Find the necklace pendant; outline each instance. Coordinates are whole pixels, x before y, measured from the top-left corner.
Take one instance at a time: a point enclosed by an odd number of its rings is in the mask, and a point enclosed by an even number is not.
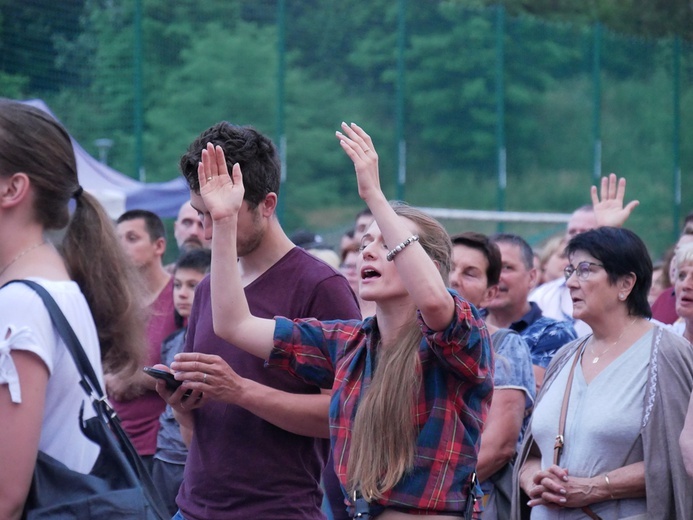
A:
[[[596,364],[599,360],[599,357],[595,357],[592,361],[592,364]]]

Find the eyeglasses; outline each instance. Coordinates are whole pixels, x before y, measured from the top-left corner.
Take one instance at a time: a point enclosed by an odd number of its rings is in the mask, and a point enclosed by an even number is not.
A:
[[[578,264],[576,268],[569,264],[564,270],[564,274],[566,282],[575,271],[578,280],[583,281],[587,280],[592,271],[590,266],[600,267],[604,268],[603,264],[594,263],[594,262],[583,261]]]

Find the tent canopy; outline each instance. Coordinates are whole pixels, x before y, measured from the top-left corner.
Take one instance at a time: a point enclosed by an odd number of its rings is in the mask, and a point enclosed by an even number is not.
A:
[[[104,206],[111,217],[115,219],[126,210],[135,209],[143,209],[151,211],[163,218],[171,218],[177,216],[179,208],[189,197],[189,192],[187,184],[182,176],[168,182],[156,183],[146,183],[135,180],[102,163],[88,153],[75,139],[71,137],[76,158],[79,182],[84,189],[97,197]],[[59,121],[46,104],[41,99],[34,99],[23,102],[43,110]]]

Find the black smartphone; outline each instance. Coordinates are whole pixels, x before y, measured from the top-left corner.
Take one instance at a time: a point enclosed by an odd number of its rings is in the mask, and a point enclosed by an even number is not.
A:
[[[178,388],[182,383],[182,381],[176,380],[173,374],[168,372],[151,367],[145,366],[143,369],[144,372],[151,376],[165,381],[166,385],[169,389],[174,390]]]

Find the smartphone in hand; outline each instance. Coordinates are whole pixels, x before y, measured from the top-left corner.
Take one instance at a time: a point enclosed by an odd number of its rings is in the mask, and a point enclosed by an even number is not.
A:
[[[182,383],[182,381],[176,380],[173,374],[168,372],[151,367],[145,366],[143,369],[144,372],[153,377],[164,380],[167,386],[170,390],[174,390],[178,388]]]

